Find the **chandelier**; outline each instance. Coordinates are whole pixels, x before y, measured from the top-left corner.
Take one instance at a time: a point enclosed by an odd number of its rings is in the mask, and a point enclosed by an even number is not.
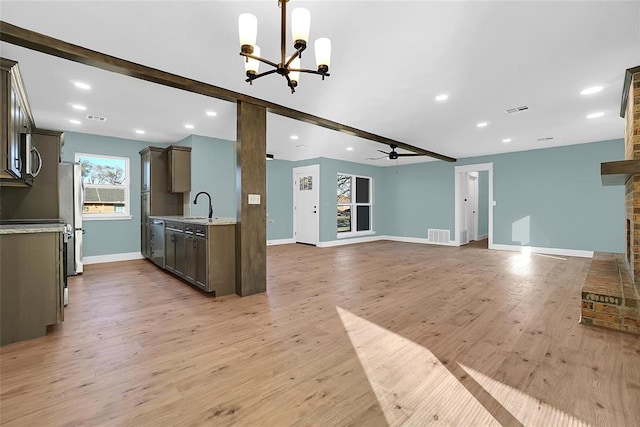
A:
[[[301,53],[306,50],[310,27],[310,12],[303,8],[297,8],[292,11],[292,36],[295,52],[290,56],[286,57],[286,5],[289,0],[278,0],[278,4],[281,9],[281,54],[280,61],[276,63],[260,56],[260,48],[256,45],[257,33],[257,19],[255,15],[248,13],[244,13],[239,16],[239,36],[241,48],[240,55],[245,57],[246,82],[251,83],[261,77],[275,73],[282,75],[287,80],[287,84],[291,89],[291,93],[294,93],[300,77],[300,73],[308,73],[321,75],[323,80],[330,75],[329,70],[331,50],[331,41],[327,38],[319,38],[314,42],[317,70],[305,69],[300,68]],[[260,61],[274,68],[266,72],[258,73]]]

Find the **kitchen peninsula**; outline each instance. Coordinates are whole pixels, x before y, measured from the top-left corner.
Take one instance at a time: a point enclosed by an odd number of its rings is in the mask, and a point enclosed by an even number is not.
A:
[[[236,293],[235,258],[235,218],[215,218],[175,216],[150,216],[150,250],[151,260],[159,266],[206,292],[212,293],[217,297]]]

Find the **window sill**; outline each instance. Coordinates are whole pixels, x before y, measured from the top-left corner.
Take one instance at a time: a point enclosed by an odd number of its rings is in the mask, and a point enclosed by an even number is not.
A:
[[[83,215],[82,218],[83,221],[92,221],[113,220],[132,220],[133,216],[129,215],[115,216],[87,216]]]
[[[340,239],[347,238],[364,236],[375,235],[376,233],[377,232],[371,230],[371,231],[350,232],[341,233],[337,234],[337,238]]]

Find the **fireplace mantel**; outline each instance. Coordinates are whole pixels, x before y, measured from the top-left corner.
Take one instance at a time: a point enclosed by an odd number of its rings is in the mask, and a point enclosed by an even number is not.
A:
[[[625,160],[623,161],[605,162],[601,164],[601,177],[603,185],[624,185],[631,175],[640,174],[640,160]]]

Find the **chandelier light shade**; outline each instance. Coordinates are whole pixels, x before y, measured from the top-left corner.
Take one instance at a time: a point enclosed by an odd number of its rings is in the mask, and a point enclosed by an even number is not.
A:
[[[329,71],[331,51],[331,41],[327,38],[319,38],[314,42],[317,70],[301,68],[301,60],[302,52],[306,49],[309,38],[310,28],[310,11],[303,8],[297,8],[292,11],[291,18],[291,33],[295,51],[292,55],[286,57],[286,24],[287,14],[286,7],[288,0],[277,0],[281,11],[281,40],[280,47],[281,53],[279,63],[260,57],[260,48],[256,45],[257,37],[257,19],[253,14],[247,13],[241,14],[238,19],[239,27],[240,55],[244,57],[245,63],[246,82],[252,84],[255,79],[275,73],[282,75],[293,93],[299,81],[301,73],[319,74],[324,78],[330,76]],[[258,72],[260,61],[274,68],[262,73]]]
[[[241,48],[242,51],[250,51],[247,53],[252,53],[254,49],[251,49],[251,46],[255,46],[257,38],[257,19],[255,15],[248,13],[244,13],[239,16],[239,36]]]

